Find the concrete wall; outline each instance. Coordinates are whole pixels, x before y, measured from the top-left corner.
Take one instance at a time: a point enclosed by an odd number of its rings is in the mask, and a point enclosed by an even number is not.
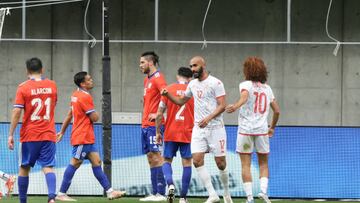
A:
[[[142,108],[142,82],[144,77],[138,69],[139,56],[143,51],[154,50],[159,54],[161,69],[165,74],[169,83],[174,82],[177,68],[188,64],[188,60],[194,55],[202,55],[206,58],[209,69],[213,75],[224,81],[228,102],[233,102],[239,98],[238,85],[243,78],[242,63],[247,56],[257,55],[263,58],[269,68],[269,83],[272,87],[282,110],[280,125],[289,125],[360,126],[360,72],[358,55],[360,51],[360,45],[347,45],[341,47],[337,57],[332,55],[334,45],[265,45],[257,44],[239,45],[209,44],[206,49],[201,50],[201,44],[159,43],[112,43],[110,52],[112,59],[112,85],[113,111],[140,112]],[[59,100],[56,115],[56,121],[61,122],[67,110],[71,93],[74,88],[72,80],[74,73],[81,70],[83,43],[19,42],[9,42],[1,41],[0,46],[0,112],[0,121],[9,121],[14,96],[17,84],[26,79],[24,61],[33,56],[41,57],[46,68],[46,76],[57,81],[59,88]],[[286,41],[286,19],[287,0],[224,0],[213,2],[206,23],[206,35],[208,40],[241,41]],[[27,9],[27,38],[83,39],[83,3],[74,3],[65,5]],[[160,0],[159,11],[159,40],[202,40],[201,27],[204,13],[207,6],[207,0]],[[124,40],[154,40],[154,0],[111,0],[111,39]],[[329,0],[292,0],[292,41],[331,41],[326,37],[325,22]],[[328,29],[332,35],[341,41],[360,41],[360,0],[338,0],[333,2]],[[90,52],[90,71],[94,78],[96,86],[92,92],[94,96],[97,109],[101,110],[102,89],[101,44],[97,44]],[[7,16],[3,32],[3,38],[21,38],[21,10],[14,10],[11,16]],[[101,40],[101,1],[92,1],[89,14],[90,30],[97,38]],[[237,124],[237,114],[225,115],[226,124]]]

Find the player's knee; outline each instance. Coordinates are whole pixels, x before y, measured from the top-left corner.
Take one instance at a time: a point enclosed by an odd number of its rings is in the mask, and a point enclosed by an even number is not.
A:
[[[199,159],[195,159],[194,158],[193,163],[196,168],[199,167],[203,166],[204,164],[204,160]]]
[[[226,161],[224,160],[216,160],[216,163],[219,170],[224,170],[226,167]]]

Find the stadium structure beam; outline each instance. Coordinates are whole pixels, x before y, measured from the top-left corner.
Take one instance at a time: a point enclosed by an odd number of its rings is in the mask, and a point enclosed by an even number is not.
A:
[[[102,93],[103,97],[102,108],[102,114],[103,136],[102,138],[103,142],[103,157],[104,171],[108,178],[111,185],[112,179],[111,171],[112,161],[111,155],[112,149],[112,126],[111,93],[111,69],[109,47],[109,0],[102,0],[102,4],[103,32],[103,51],[102,64],[103,68],[102,77]]]

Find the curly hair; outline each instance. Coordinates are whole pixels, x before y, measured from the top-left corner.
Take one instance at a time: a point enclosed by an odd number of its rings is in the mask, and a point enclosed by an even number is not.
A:
[[[258,57],[248,57],[245,61],[243,65],[244,67],[243,71],[245,76],[245,80],[249,80],[251,81],[265,83],[267,80],[268,75],[266,66],[265,65],[262,59]]]

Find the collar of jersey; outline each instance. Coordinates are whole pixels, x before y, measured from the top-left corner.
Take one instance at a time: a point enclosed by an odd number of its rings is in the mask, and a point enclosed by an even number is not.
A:
[[[37,79],[33,77],[29,77],[29,80],[36,81],[40,81],[45,79],[46,78],[42,76],[40,79]]]
[[[188,82],[182,81],[178,81],[177,84],[188,84]]]
[[[150,75],[148,76],[148,80],[149,79],[155,75],[155,74],[159,72],[159,70],[156,71]]]
[[[90,93],[86,90],[82,88],[78,88],[78,91],[81,91],[87,94],[88,94]]]

